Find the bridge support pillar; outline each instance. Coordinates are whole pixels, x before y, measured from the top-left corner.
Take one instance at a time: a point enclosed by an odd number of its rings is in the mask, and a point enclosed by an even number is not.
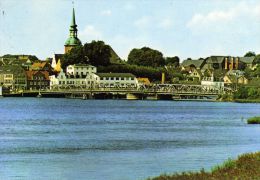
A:
[[[136,100],[140,98],[137,96],[137,95],[129,93],[126,94],[126,99],[129,100]]]
[[[157,94],[147,94],[149,95],[145,98],[148,100],[158,100],[159,98]]]

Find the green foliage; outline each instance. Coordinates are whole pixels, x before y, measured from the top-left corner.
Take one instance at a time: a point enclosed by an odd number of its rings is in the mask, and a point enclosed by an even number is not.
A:
[[[38,56],[33,55],[15,55],[8,54],[1,56],[4,58],[14,58],[18,59],[19,57],[20,56],[28,56],[28,60],[29,59],[33,61],[40,60],[36,57]]]
[[[255,77],[260,77],[260,64],[258,65],[257,66],[257,67],[253,72],[252,76]],[[260,61],[260,60],[259,59],[259,61]]]
[[[260,117],[251,117],[253,118],[249,118],[247,121],[248,124],[260,124]]]
[[[165,62],[166,65],[174,66],[175,67],[179,67],[180,60],[178,56],[174,56],[176,57],[166,57]]]
[[[250,78],[254,76],[253,75],[254,71],[247,67],[244,69],[244,74],[246,78]]]
[[[253,63],[256,64],[260,64],[260,54],[259,54],[257,55],[256,55],[254,60]]]
[[[105,44],[103,41],[92,41],[91,43],[87,43],[83,45],[85,46],[77,46],[73,48],[67,53],[63,56],[62,63],[62,67],[63,69],[67,66],[71,64],[91,64],[95,66],[106,66],[110,64],[111,50],[110,46]]]
[[[64,70],[68,65],[75,64],[87,64],[88,62],[88,60],[84,53],[83,47],[81,46],[77,46],[73,48],[67,53],[63,55],[65,56],[62,57],[62,63],[61,61],[62,67]]]
[[[110,64],[111,50],[110,46],[105,44],[103,41],[91,41],[93,42],[84,44],[84,53],[89,59],[90,64],[97,66],[101,65],[102,66],[106,66]]]
[[[243,86],[239,88],[238,91],[236,91],[233,95],[234,99],[259,99],[260,97],[260,88],[258,87],[245,87]]]
[[[99,71],[97,72],[110,72],[127,73],[131,73],[138,77],[146,77],[150,79],[152,81],[160,81],[162,72],[166,72],[164,68],[155,68],[143,66],[132,65],[126,64],[117,65],[113,64],[115,65],[103,66],[99,66],[97,70]],[[166,73],[166,78],[168,78],[167,74]]]
[[[234,96],[234,99],[244,99],[248,98],[248,92],[246,91],[248,91],[246,87],[241,87],[238,89],[239,90],[235,92],[233,96]]]
[[[218,171],[222,169],[228,169],[235,168],[236,164],[236,161],[230,158],[227,159],[229,160],[227,160],[221,165],[213,166],[215,167],[211,168],[211,172],[213,173]]]
[[[249,57],[256,56],[255,52],[250,51],[248,52],[243,56],[245,57]]]
[[[133,65],[148,66],[155,67],[159,67],[165,65],[165,61],[163,57],[163,54],[157,50],[152,49],[148,47],[144,47],[140,49],[136,49],[136,48],[131,50],[128,56],[128,63]]]
[[[167,69],[167,73],[168,77],[171,81],[173,83],[178,83],[180,79],[181,80],[184,80],[184,76],[182,72],[180,67],[176,67],[169,65],[165,68]]]

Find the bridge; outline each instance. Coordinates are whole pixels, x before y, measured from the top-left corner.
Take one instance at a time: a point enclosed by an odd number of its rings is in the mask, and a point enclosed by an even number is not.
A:
[[[40,93],[44,97],[66,97],[70,98],[93,99],[104,99],[108,98],[117,99],[170,99],[181,100],[185,99],[194,100],[214,100],[221,94],[229,94],[233,92],[233,89],[229,88],[223,88],[223,89],[208,87],[210,86],[197,85],[175,84],[154,84],[150,86],[143,85],[138,87],[89,87],[78,85],[58,85],[54,86],[50,89],[38,90],[28,90],[20,92],[13,93],[9,95],[24,96],[36,96]]]

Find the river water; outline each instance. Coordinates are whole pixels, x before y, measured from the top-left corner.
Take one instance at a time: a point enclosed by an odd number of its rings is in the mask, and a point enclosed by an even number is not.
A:
[[[260,104],[250,104],[207,102],[161,101],[96,100],[57,99],[37,98],[0,98],[0,179],[39,180],[43,179],[54,180],[88,179],[93,180],[134,180],[145,179],[150,176],[156,176],[162,174],[190,170],[199,170],[204,167],[207,171],[213,166],[222,162],[229,157],[233,158],[242,153],[260,150],[260,125],[247,125],[245,120],[249,117],[260,115]]]

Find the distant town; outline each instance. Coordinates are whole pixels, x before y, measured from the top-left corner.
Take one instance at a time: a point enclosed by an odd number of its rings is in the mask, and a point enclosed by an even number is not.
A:
[[[203,94],[213,94],[217,91],[218,98],[227,99],[260,99],[260,56],[251,51],[245,53],[243,57],[226,56],[216,55],[208,57],[196,59],[189,58],[181,61],[178,56],[172,57],[164,57],[160,51],[146,47],[132,49],[128,56],[128,60],[122,60],[116,53],[113,48],[102,41],[93,41],[89,43],[82,44],[77,34],[78,31],[76,21],[74,8],[73,8],[71,24],[69,28],[69,36],[64,45],[64,54],[53,54],[52,57],[42,60],[38,59],[36,55],[15,55],[7,54],[0,57],[0,84],[1,88],[0,95],[22,94],[26,92],[49,91],[62,89],[62,91],[74,89],[79,89],[83,90],[96,89],[102,90],[111,89],[134,89],[142,91],[149,88],[149,93],[156,91],[164,92],[168,95],[175,90],[182,90],[189,89],[189,96],[193,96],[192,92]],[[137,98],[137,91],[133,91],[134,98]],[[123,91],[116,91],[119,93]]]

